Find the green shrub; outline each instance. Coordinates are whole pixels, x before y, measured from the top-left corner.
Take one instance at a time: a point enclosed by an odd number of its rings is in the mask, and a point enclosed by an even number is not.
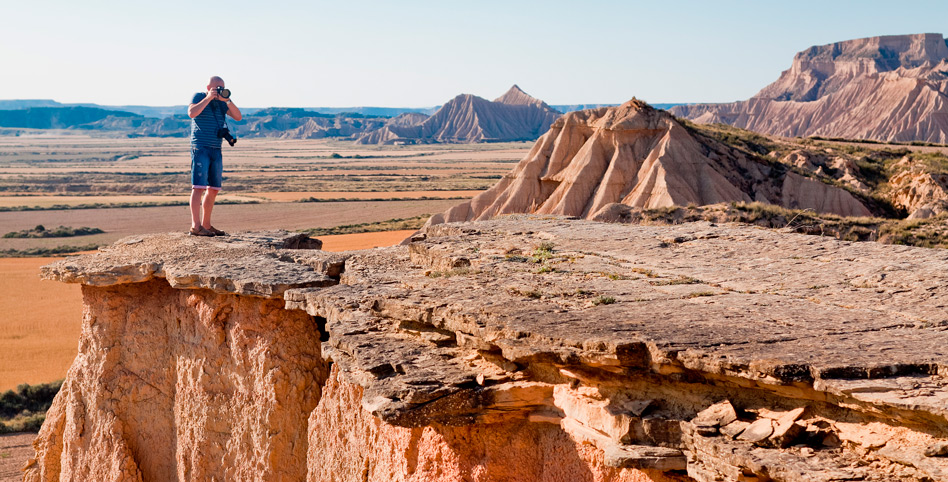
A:
[[[45,412],[51,404],[54,397],[60,390],[63,380],[50,383],[33,385],[25,384],[19,385],[16,390],[8,390],[0,395],[0,419],[8,419],[18,415],[25,411],[30,412]]]
[[[23,384],[19,385],[16,390],[9,390],[0,394],[0,433],[22,432],[27,431],[35,432],[39,430],[45,419],[45,415],[51,405],[54,398],[59,391],[64,381],[60,380],[55,382],[35,385]]]
[[[38,225],[32,229],[10,232],[3,235],[3,238],[46,238],[69,237],[97,234],[104,233],[103,229],[86,227],[74,228],[61,225],[51,230],[47,230],[43,225]]]

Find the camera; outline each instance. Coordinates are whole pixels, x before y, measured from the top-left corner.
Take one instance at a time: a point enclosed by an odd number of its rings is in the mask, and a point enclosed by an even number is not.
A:
[[[231,91],[219,85],[216,89],[217,93],[219,94],[221,98],[228,99],[231,95]]]
[[[226,126],[219,129],[217,133],[217,136],[227,141],[232,148],[237,142],[237,138],[232,135]]]

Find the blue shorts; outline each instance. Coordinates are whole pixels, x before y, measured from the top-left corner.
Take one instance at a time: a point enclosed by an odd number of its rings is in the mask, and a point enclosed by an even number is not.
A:
[[[191,146],[191,183],[193,189],[207,189],[220,190],[222,185],[222,152],[220,148],[198,147]]]

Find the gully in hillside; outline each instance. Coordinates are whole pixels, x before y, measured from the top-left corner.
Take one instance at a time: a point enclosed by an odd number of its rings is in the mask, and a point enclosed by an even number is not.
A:
[[[221,140],[225,138],[232,147],[237,141],[229,131],[225,120],[227,115],[238,121],[242,118],[241,112],[230,98],[230,92],[220,77],[215,76],[210,78],[206,92],[200,92],[195,94],[188,108],[188,115],[191,119],[191,177],[192,191],[190,199],[191,223],[190,234],[197,236],[219,236],[227,234],[213,227],[211,223],[211,214],[216,197],[222,186],[222,163]]]

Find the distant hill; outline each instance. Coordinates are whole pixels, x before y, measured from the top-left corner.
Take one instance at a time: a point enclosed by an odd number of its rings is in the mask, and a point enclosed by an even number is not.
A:
[[[383,117],[393,117],[408,113],[419,113],[429,115],[437,111],[441,106],[436,106],[432,107],[425,107],[415,108],[401,107],[397,108],[393,107],[306,107],[305,110],[328,114],[355,113],[368,116]]]
[[[449,101],[429,117],[402,118],[398,126],[390,123],[375,131],[369,131],[357,138],[356,142],[365,144],[418,143],[465,143],[534,140],[544,133],[561,114],[540,100],[528,95],[515,84],[504,94],[493,101],[469,94],[462,94]]]
[[[746,101],[721,104],[696,104],[672,108],[672,114],[702,123],[722,123],[767,134],[785,136],[812,136],[889,141],[921,141],[948,143],[948,45],[941,34],[924,34],[871,37],[812,47],[796,54],[790,67],[774,82]]]
[[[143,119],[143,117],[132,113],[85,107],[29,107],[15,110],[0,110],[0,127],[40,129],[61,129],[72,128],[96,122],[110,117],[117,118],[136,118]]]
[[[175,115],[185,115],[187,110],[187,104],[172,106],[152,106],[130,105],[115,106],[90,103],[62,103],[49,99],[23,99],[19,100],[0,100],[0,110],[11,110],[24,109],[32,107],[88,107],[114,111],[128,112],[148,117],[171,117]],[[393,117],[405,113],[421,113],[431,115],[441,106],[413,108],[409,107],[385,107],[355,106],[353,107],[305,107],[299,109],[331,115],[345,113],[351,113],[379,117]],[[239,106],[244,114],[253,114],[265,108]]]
[[[560,112],[565,113],[590,109],[596,109],[604,107],[615,107],[621,104],[573,104],[561,105],[555,104],[550,106],[552,108]],[[682,105],[689,105],[686,103],[655,103],[650,105],[655,108],[666,110],[668,110],[674,107]]]
[[[186,115],[187,105],[171,106],[146,106],[134,105],[116,106],[102,105],[91,103],[62,103],[49,99],[26,99],[24,100],[0,100],[0,110],[16,110],[34,107],[83,107],[131,113],[147,117],[170,117],[176,115]]]
[[[373,107],[253,108],[241,106],[243,121],[227,120],[239,137],[266,137],[311,139],[328,137],[354,140],[362,144],[423,143],[451,142],[455,143],[536,140],[562,112],[603,106],[599,104],[580,104],[554,107],[528,94],[515,85],[494,101],[463,93],[439,107],[407,108]],[[69,129],[103,133],[107,135],[181,137],[189,135],[190,121],[186,114],[187,106],[102,106],[95,104],[68,104],[49,99],[26,99],[22,100],[0,100],[0,127],[40,129]]]
[[[240,137],[271,137],[301,139],[314,139],[330,137],[352,138],[368,130],[379,129],[389,118],[355,113],[344,113],[332,114],[315,112],[299,108],[267,108],[245,116],[241,122],[230,122],[235,126]]]

